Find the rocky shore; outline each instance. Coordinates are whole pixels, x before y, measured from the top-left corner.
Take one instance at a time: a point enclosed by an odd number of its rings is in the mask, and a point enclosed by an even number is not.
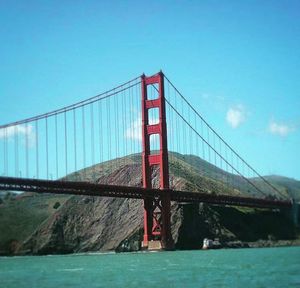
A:
[[[16,250],[16,254],[42,255],[47,254],[57,254],[105,251],[127,252],[140,250],[143,232],[142,223],[142,204],[140,200],[117,199],[101,199],[90,197],[72,197],[59,212],[54,214],[51,220],[46,222],[25,242]],[[180,205],[173,203],[172,208],[172,233],[175,244],[175,249],[179,250],[192,249],[202,249],[203,238],[219,239],[220,248],[240,248],[287,246],[300,245],[297,232],[288,218],[281,211],[255,210],[243,209],[239,208],[211,206],[203,204],[188,204]]]

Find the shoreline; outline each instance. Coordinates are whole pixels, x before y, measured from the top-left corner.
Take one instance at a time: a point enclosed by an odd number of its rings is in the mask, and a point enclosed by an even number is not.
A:
[[[245,241],[238,241],[240,240],[224,242],[217,246],[213,246],[209,248],[202,248],[202,250],[206,250],[225,249],[230,249],[251,248],[266,248],[285,247],[289,247],[300,246],[300,239],[286,240],[269,240],[259,239],[259,240],[251,242]]]
[[[300,239],[295,239],[293,240],[275,240],[277,241],[271,240],[260,240],[253,242],[248,242],[249,248],[263,248],[282,247],[287,247],[300,246]]]
[[[260,239],[260,240],[252,242],[242,241],[231,241],[222,243],[219,247],[214,248],[214,247],[207,249],[202,249],[201,247],[198,249],[176,249],[172,251],[203,250],[237,249],[252,248],[265,248],[288,247],[295,247],[300,246],[300,239],[286,240],[264,240]],[[58,253],[48,254],[39,254],[27,253],[30,251],[21,251],[18,253],[13,254],[5,253],[5,251],[0,251],[0,257],[29,256],[65,255],[79,254],[86,255],[91,254],[89,255],[100,254],[114,254],[125,253],[148,252],[150,253],[151,251],[134,250],[130,251],[118,251],[113,250],[109,251],[93,251],[68,253],[64,253],[56,254]]]

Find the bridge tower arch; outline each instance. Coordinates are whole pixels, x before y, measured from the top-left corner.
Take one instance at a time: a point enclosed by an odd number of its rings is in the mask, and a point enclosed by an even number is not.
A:
[[[162,72],[149,77],[142,75],[141,79],[142,113],[142,172],[143,188],[153,188],[152,183],[152,169],[155,165],[159,167],[159,188],[164,191],[163,195],[159,197],[144,197],[144,235],[142,244],[143,248],[154,249],[173,249],[174,244],[171,233],[170,212],[170,200],[169,177],[168,158],[167,135],[165,100],[164,89],[164,76]],[[159,118],[158,123],[152,125],[149,121],[149,110],[155,108],[159,110]],[[159,139],[159,151],[151,151],[150,146],[150,135],[156,135]],[[147,87],[151,85],[155,85],[157,92],[157,98],[153,99],[148,99]]]

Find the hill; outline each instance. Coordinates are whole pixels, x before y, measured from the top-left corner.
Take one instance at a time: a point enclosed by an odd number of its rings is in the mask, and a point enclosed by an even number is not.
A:
[[[141,239],[143,209],[141,200],[76,196],[71,196],[24,193],[12,199],[5,201],[0,206],[0,253],[5,254],[43,254],[117,250],[139,250],[139,239]],[[180,204],[172,203],[172,233],[177,249],[200,248],[203,238],[207,237],[220,239],[225,246],[238,241],[255,241],[259,239],[293,239],[297,237],[296,231],[285,213],[278,211],[259,210],[255,209],[220,207],[197,204]],[[195,156],[170,153],[170,178],[171,186],[176,189],[194,191],[204,191],[208,193],[226,193],[232,195],[249,195],[247,188],[241,185],[234,189],[227,189],[219,180],[225,177],[239,177],[231,175]],[[141,186],[142,181],[141,170],[141,155],[132,155],[127,157],[99,164],[89,168],[68,175],[67,179],[78,180],[87,180],[92,182],[136,186]],[[267,178],[280,190],[299,198],[299,181],[287,178],[271,176]],[[153,175],[153,185],[158,186],[158,171],[154,168]]]
[[[50,195],[42,194],[38,195],[33,193],[24,193],[20,195],[6,199],[4,197],[4,202],[0,206],[0,255],[3,254],[12,253],[16,250],[18,250],[21,243],[31,236],[34,231],[45,221],[51,217],[66,201],[71,196],[59,195]]]
[[[235,189],[224,189],[223,184],[213,192],[223,194],[248,196],[265,197],[250,185],[246,181],[236,174],[232,174],[220,169],[200,158],[193,155],[183,155],[176,153],[171,153],[170,159],[175,159],[170,164],[171,171],[176,175],[180,176],[184,175],[194,183],[198,183],[196,190],[200,190],[205,187],[207,193],[216,187],[211,183],[212,178],[216,182],[221,181],[230,183],[234,183]],[[281,193],[278,193],[267,185],[265,183],[261,178],[249,178],[255,185],[267,194],[271,195],[279,199],[293,198],[297,201],[300,201],[300,181],[291,178],[273,175],[263,177]],[[208,187],[202,186],[203,182],[203,179],[210,179]],[[181,168],[176,171],[179,164]]]
[[[265,176],[266,179],[275,186],[289,195],[289,196],[297,201],[300,201],[300,181],[290,178],[282,176],[275,175],[271,175],[269,176]]]

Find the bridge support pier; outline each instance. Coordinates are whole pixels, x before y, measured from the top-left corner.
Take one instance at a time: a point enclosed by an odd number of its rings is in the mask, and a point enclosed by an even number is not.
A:
[[[292,199],[292,202],[289,203],[292,205],[280,208],[281,213],[287,218],[289,219],[295,228],[299,229],[300,227],[300,203],[295,201],[296,200]]]
[[[152,183],[152,175],[153,167],[157,166],[159,170],[159,188],[165,191],[162,197],[144,198],[144,234],[142,246],[145,249],[173,249],[174,246],[171,233],[170,212],[170,201],[169,178],[168,158],[167,137],[166,115],[164,89],[164,74],[161,72],[153,76],[147,77],[144,74],[141,78],[142,96],[142,137],[143,141],[142,166],[143,188],[153,188]],[[149,124],[149,109],[159,109],[159,122],[155,124]],[[159,151],[151,151],[150,140],[150,135],[156,135],[159,137],[160,147]],[[147,86],[154,85],[157,92],[157,98],[148,100]]]
[[[297,203],[294,199],[293,201],[291,215],[293,222],[293,224],[297,227],[299,227],[300,221],[300,203]]]

